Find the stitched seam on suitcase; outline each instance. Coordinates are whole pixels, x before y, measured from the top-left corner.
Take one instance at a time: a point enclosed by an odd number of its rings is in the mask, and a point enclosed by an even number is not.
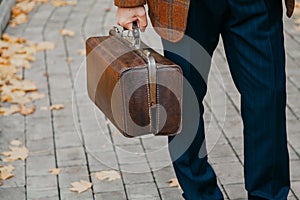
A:
[[[120,74],[120,79],[119,80],[121,79],[121,84],[122,90],[121,88],[122,99],[122,103],[123,119],[123,123],[124,133],[128,135],[127,133],[128,133],[127,129],[126,118],[126,108],[125,108],[126,106],[124,105],[125,101],[124,88],[124,81],[121,77],[122,77]]]

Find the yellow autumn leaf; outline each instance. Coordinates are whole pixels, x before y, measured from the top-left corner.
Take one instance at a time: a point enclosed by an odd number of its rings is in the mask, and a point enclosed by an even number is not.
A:
[[[77,2],[75,1],[70,1],[56,0],[52,0],[52,2],[51,2],[53,6],[59,7],[66,6],[72,6],[77,4]]]
[[[92,183],[91,183],[87,181],[81,180],[78,182],[73,182],[71,183],[72,187],[72,188],[69,189],[74,192],[81,193],[86,191],[92,187]]]
[[[41,42],[36,45],[36,50],[38,51],[53,50],[55,47],[54,43],[46,41],[45,42]]]
[[[19,106],[15,105],[11,105],[10,107],[0,107],[0,115],[2,115],[6,116],[11,115],[20,111],[20,110]]]
[[[80,49],[79,51],[78,49],[78,54],[81,55],[86,55],[86,50],[84,49]]]
[[[5,156],[7,157],[3,159],[3,162],[12,162],[18,160],[25,160],[28,156],[29,152],[27,148],[25,146],[21,147],[9,147],[10,151],[0,153]]]
[[[27,92],[37,91],[37,87],[35,83],[27,79],[23,80],[18,82],[19,83],[14,82],[15,89],[20,90]]]
[[[17,66],[18,67],[22,67],[27,69],[31,68],[31,65],[29,61],[21,58],[13,57],[14,58],[10,58],[10,61],[11,65]]]
[[[9,47],[9,43],[7,41],[1,40],[0,41],[0,49],[8,48]]]
[[[15,6],[15,8],[17,8],[21,9],[23,13],[27,13],[32,12],[35,7],[35,2],[33,1],[20,1],[22,2],[18,2]]]
[[[49,170],[50,174],[54,175],[58,175],[60,173],[61,169],[58,168],[54,168]]]
[[[59,110],[64,109],[64,105],[62,104],[56,104],[51,106],[50,105],[50,109],[51,111],[55,110]]]
[[[35,112],[35,106],[33,105],[29,107],[25,106],[24,104],[20,104],[20,114],[24,115],[25,116],[31,114]]]
[[[67,29],[60,29],[59,32],[62,36],[68,36],[73,37],[75,34],[75,32]]]
[[[28,16],[26,14],[22,13],[18,15],[11,20],[9,25],[12,27],[16,27],[14,26],[22,24],[24,23],[27,23],[29,20]]]
[[[0,180],[6,180],[11,178],[14,177],[14,174],[11,173],[13,172],[15,168],[11,165],[7,165],[9,166],[0,166]]]
[[[169,185],[169,187],[176,187],[180,189],[182,188],[180,186],[177,178],[173,178],[168,181]]]
[[[69,64],[73,62],[73,58],[72,57],[68,57],[66,60],[67,63]]]
[[[11,142],[10,140],[10,145],[14,146],[18,146],[22,145],[22,142],[19,140],[12,140]]]
[[[10,35],[6,33],[2,34],[2,40],[10,43],[24,43],[28,41],[26,39],[21,37],[17,37]]]
[[[47,3],[49,1],[47,0],[34,0],[34,2],[39,3]]]
[[[103,171],[94,173],[94,176],[99,180],[104,180],[111,181],[116,180],[121,178],[120,174],[119,173],[119,172],[112,170],[108,170],[110,171]]]
[[[0,57],[0,64],[3,65],[9,65],[10,63],[9,59],[4,58]]]
[[[41,99],[45,98],[45,94],[36,92],[31,92],[29,95],[29,97],[32,101]]]

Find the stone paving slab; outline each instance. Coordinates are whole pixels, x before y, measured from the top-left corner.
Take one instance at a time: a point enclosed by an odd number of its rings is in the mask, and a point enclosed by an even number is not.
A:
[[[88,37],[96,35],[106,35],[109,29],[115,22],[115,8],[112,0],[79,0],[76,6],[55,7],[48,3],[38,5],[30,15],[30,22],[13,28],[9,26],[4,32],[17,36],[22,36],[34,42],[47,41],[54,42],[56,46],[55,50],[38,53],[32,68],[23,72],[25,77],[36,82],[40,91],[46,94],[46,98],[36,102],[37,110],[33,115],[26,116],[14,115],[0,118],[0,151],[6,151],[10,140],[19,139],[29,148],[30,154],[27,160],[14,162],[15,169],[15,177],[4,182],[0,189],[0,199],[7,200],[37,199],[46,200],[54,199],[63,200],[75,199],[86,200],[121,200],[125,199],[134,200],[177,200],[182,199],[181,190],[175,187],[169,187],[168,181],[175,177],[167,149],[167,139],[163,137],[148,137],[128,139],[122,136],[93,104],[88,98],[86,88],[86,77],[84,61],[84,56],[78,54],[78,50],[86,48],[84,42]],[[209,159],[218,176],[218,183],[226,199],[238,200],[246,198],[243,176],[243,150],[242,125],[239,108],[240,98],[231,78],[224,52],[221,40],[213,58],[213,65],[210,73],[208,94],[205,99],[205,118],[207,134],[207,144],[209,151]],[[294,21],[285,18],[285,40],[287,56],[287,76],[288,102],[287,113],[288,137],[291,162],[291,168],[292,190],[289,196],[289,200],[300,200],[300,122],[300,32],[296,31]],[[161,53],[162,48],[159,37],[150,28],[141,36],[145,42]],[[97,180],[93,174],[100,171],[113,169],[120,172],[121,178],[110,182]],[[70,191],[70,183],[81,179],[92,182],[92,190],[79,194]],[[38,109],[43,106],[48,107],[55,104],[64,104],[65,108],[59,111],[45,111]],[[75,37],[62,37],[59,33],[59,29],[67,28],[76,32]],[[57,176],[48,174],[50,168],[60,168],[61,172]],[[225,106],[227,115],[221,115]],[[73,62],[67,62],[67,58],[72,58]]]
[[[7,26],[7,24],[9,21],[11,14],[11,7],[16,4],[14,3],[17,1],[13,0],[1,0],[0,3],[0,35],[2,34],[4,30]]]

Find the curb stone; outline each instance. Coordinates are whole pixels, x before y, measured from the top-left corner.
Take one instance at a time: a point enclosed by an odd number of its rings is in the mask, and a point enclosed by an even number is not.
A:
[[[0,0],[0,36],[4,30],[5,29],[10,18],[11,12],[11,7],[15,4],[15,0]]]

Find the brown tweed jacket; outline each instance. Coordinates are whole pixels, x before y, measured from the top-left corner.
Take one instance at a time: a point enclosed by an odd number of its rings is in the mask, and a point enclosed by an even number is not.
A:
[[[166,39],[174,42],[179,41],[182,37],[185,31],[187,18],[188,14],[189,4],[190,0],[171,0],[173,1],[167,0],[114,0],[115,5],[119,7],[132,7],[144,5],[147,2],[149,9],[149,16],[153,25],[160,36]],[[287,16],[291,18],[295,5],[295,0],[285,0],[287,11]]]

